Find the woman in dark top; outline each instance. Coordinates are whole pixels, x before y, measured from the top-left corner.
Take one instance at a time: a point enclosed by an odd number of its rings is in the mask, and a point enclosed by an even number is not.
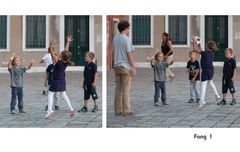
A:
[[[164,55],[164,59],[167,63],[168,62],[173,60],[173,53],[172,42],[170,37],[168,33],[164,32],[162,35],[162,40],[161,51]],[[173,79],[174,75],[170,68],[170,65],[167,69],[167,79],[169,80]]]
[[[71,35],[68,35],[67,38],[67,43],[63,52],[62,50],[60,57],[59,57],[54,53],[54,49],[53,46],[50,46],[50,53],[52,57],[54,64],[55,64],[54,69],[53,75],[53,79],[51,82],[48,95],[48,111],[45,117],[47,120],[53,113],[52,107],[53,103],[53,96],[55,92],[60,92],[63,98],[66,102],[67,103],[70,110],[70,116],[74,116],[74,110],[66,93],[66,85],[65,72],[66,68],[71,62],[69,61],[71,56],[71,52],[68,51],[70,43],[74,40],[73,39]]]

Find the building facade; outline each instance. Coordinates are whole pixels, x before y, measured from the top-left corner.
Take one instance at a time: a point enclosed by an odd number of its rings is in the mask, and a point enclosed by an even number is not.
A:
[[[69,50],[73,53],[71,61],[75,62],[76,66],[84,66],[84,56],[87,51],[91,51],[95,53],[96,57],[96,61],[98,65],[102,64],[102,16],[35,16],[0,16],[0,67],[6,67],[9,60],[9,57],[14,54],[20,57],[23,65],[29,63],[31,59],[35,59],[37,63],[33,66],[43,66],[38,63],[46,53],[50,41],[53,40],[54,42],[55,52],[60,53],[64,48],[67,34],[72,34],[74,39]]]
[[[239,41],[240,37],[240,16],[217,16],[203,15],[199,16],[177,15],[167,15],[169,16],[159,15],[154,16],[146,15],[135,15],[131,16],[107,16],[107,37],[108,35],[107,44],[108,45],[107,52],[107,67],[110,68],[112,67],[111,46],[113,37],[117,34],[117,26],[118,22],[124,19],[129,21],[131,25],[131,28],[129,36],[131,39],[135,50],[135,54],[137,66],[143,66],[147,64],[146,60],[147,56],[153,55],[156,51],[160,51],[161,47],[161,36],[163,32],[169,33],[172,39],[173,43],[173,47],[174,55],[176,62],[185,62],[189,59],[188,52],[191,51],[192,47],[190,43],[191,39],[194,35],[200,36],[201,40],[201,45],[204,50],[207,41],[212,40],[216,42],[220,50],[215,54],[215,61],[220,62],[224,61],[224,49],[228,47],[232,48],[237,59],[240,55],[240,45]]]

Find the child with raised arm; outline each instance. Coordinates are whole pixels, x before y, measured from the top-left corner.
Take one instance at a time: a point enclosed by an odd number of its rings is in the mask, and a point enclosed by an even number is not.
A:
[[[206,50],[204,51],[202,51],[201,47],[195,42],[198,40],[194,39],[193,42],[193,51],[201,55],[201,76],[201,85],[200,98],[199,109],[206,103],[205,100],[206,88],[208,83],[214,92],[216,100],[220,100],[221,98],[219,95],[217,90],[213,82],[214,70],[213,61],[214,57],[214,53],[218,51],[218,49],[216,43],[213,41],[208,41],[206,45]]]
[[[236,79],[236,61],[233,56],[233,50],[230,48],[226,48],[225,51],[226,60],[224,62],[223,70],[222,85],[222,89],[223,97],[222,101],[219,102],[218,105],[225,105],[226,103],[226,98],[228,89],[229,90],[232,96],[232,103],[231,101],[230,105],[234,105],[236,104],[236,100],[235,91],[234,82]]]
[[[166,101],[166,87],[165,83],[167,80],[166,69],[167,71],[168,66],[173,64],[174,60],[170,61],[170,63],[162,60],[164,60],[164,56],[163,53],[157,52],[154,57],[154,58],[151,59],[151,65],[154,71],[154,79],[155,85],[154,83],[155,88],[154,101],[154,105],[156,106],[160,105],[158,104],[160,95],[159,93],[161,89],[161,96],[162,104],[164,105],[168,105],[168,103]]]
[[[190,59],[187,63],[187,67],[186,67],[188,71],[189,75],[190,87],[190,100],[187,102],[191,103],[195,102],[194,101],[195,98],[197,103],[199,103],[200,99],[200,92],[199,88],[200,82],[200,68],[199,61],[197,59],[197,55],[194,51],[190,51],[189,54]]]
[[[11,94],[12,94],[10,106],[11,114],[15,114],[16,113],[15,109],[17,97],[18,99],[18,105],[19,113],[26,113],[25,109],[24,111],[23,98],[23,74],[28,70],[31,68],[35,61],[33,60],[32,59],[28,67],[24,67],[19,64],[21,64],[20,59],[21,58],[14,56],[16,57],[11,57],[9,62],[8,65],[8,71],[10,72],[11,84]]]
[[[62,50],[60,57],[57,56],[54,52],[54,51],[53,47],[50,48],[50,52],[54,63],[55,65],[54,67],[53,78],[50,85],[48,96],[48,110],[46,116],[45,114],[45,119],[48,119],[53,113],[53,108],[52,110],[53,102],[53,97],[55,92],[60,92],[63,98],[66,102],[70,110],[69,114],[70,116],[74,116],[74,110],[66,93],[66,86],[65,71],[67,67],[67,66],[71,64],[70,60],[71,54],[72,53],[68,51],[70,44],[73,40],[72,36],[68,34],[67,39],[67,43],[63,52]]]
[[[98,111],[97,101],[96,101],[98,98],[96,91],[97,75],[97,65],[93,62],[94,56],[95,56],[93,52],[87,52],[85,55],[85,61],[87,62],[84,68],[84,80],[83,84],[84,92],[84,106],[77,112],[87,112],[88,110],[87,105],[91,95],[94,102],[94,106],[92,110],[92,112],[94,112]]]

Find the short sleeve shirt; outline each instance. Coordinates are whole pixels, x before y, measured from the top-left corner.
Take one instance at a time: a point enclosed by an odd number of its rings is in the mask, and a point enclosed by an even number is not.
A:
[[[213,70],[214,69],[213,65],[214,53],[210,51],[206,51],[208,50],[204,51],[201,51],[200,55],[201,53],[201,67],[204,71],[204,69],[209,69]]]
[[[157,62],[153,64],[152,67],[154,71],[154,81],[166,81],[167,79],[166,74],[166,70],[169,64],[166,62]]]
[[[95,75],[97,72],[97,65],[95,63],[91,62],[89,63],[87,63],[84,68],[84,85],[91,85],[94,81]]]
[[[51,64],[53,64],[52,58],[50,53],[48,53],[44,55],[43,59],[46,66],[47,67]]]
[[[233,58],[229,58],[231,59],[226,59],[224,62],[223,73],[223,77],[227,80],[231,80],[232,76],[233,78],[234,71],[236,68],[236,60]]]
[[[200,69],[200,66],[198,60],[195,60],[193,63],[190,59],[190,61],[188,61],[186,69],[187,67],[189,70],[189,80],[193,80],[191,79],[196,75],[195,70]],[[199,72],[195,80],[200,80],[200,72]]]
[[[123,34],[119,34],[115,36],[113,40],[113,46],[112,46],[114,57],[114,67],[116,67],[121,66],[126,68],[130,70],[131,66],[128,59],[128,53],[133,51],[134,49],[132,45],[132,43],[129,37]]]
[[[11,69],[9,69],[10,74],[11,82],[10,86],[13,87],[23,87],[23,75],[26,71],[26,68],[25,67],[21,67],[17,68],[13,66]]]

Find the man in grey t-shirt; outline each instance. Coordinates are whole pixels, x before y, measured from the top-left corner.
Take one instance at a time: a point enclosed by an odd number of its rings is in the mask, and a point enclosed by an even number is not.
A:
[[[114,103],[115,109],[115,115],[133,115],[132,111],[131,110],[130,97],[131,77],[132,76],[136,74],[135,61],[133,51],[134,50],[131,41],[127,35],[129,34],[130,25],[128,21],[120,21],[118,25],[118,29],[120,33],[120,34],[116,35],[113,40],[113,44],[114,66],[116,82],[115,95]]]

